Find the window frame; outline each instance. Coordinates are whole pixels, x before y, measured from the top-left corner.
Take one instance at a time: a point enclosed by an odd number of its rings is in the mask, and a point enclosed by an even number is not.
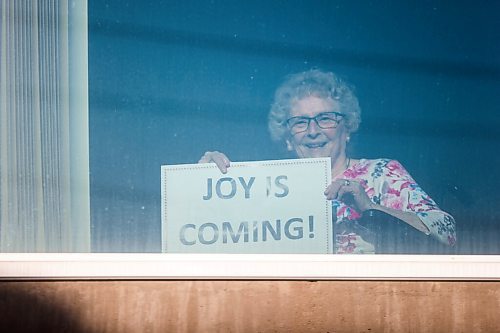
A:
[[[464,281],[477,280],[500,281],[500,255],[345,255],[301,254],[194,254],[128,253],[1,253],[0,258],[0,280],[118,280],[236,280],[443,280]]]
[[[331,255],[309,254],[188,254],[138,253],[0,253],[0,280],[62,280],[75,279],[98,280],[117,280],[155,279],[174,280],[184,279],[195,280],[313,280],[445,280],[462,281],[477,280],[500,281],[500,255]],[[77,86],[73,86],[71,93],[86,104],[79,107],[88,110],[88,93],[87,52],[83,52],[87,47],[87,31],[75,29],[71,33],[84,33],[84,36],[70,36],[79,42],[71,45],[72,59],[76,59],[73,68],[78,76],[86,79]],[[77,156],[88,156],[88,140],[79,140],[79,150],[74,151]],[[81,12],[82,7],[69,7],[70,15]],[[81,137],[82,133],[71,128],[72,137]],[[84,188],[88,188],[88,178],[79,179]],[[81,113],[80,123],[87,124],[86,114]],[[76,15],[69,20],[88,18]],[[80,26],[88,24],[80,21],[74,23]],[[86,1],[81,3],[87,13]],[[88,192],[83,192],[81,196],[88,196]]]

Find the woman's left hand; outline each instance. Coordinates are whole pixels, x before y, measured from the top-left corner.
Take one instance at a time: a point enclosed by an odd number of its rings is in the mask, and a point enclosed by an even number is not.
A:
[[[350,179],[339,179],[332,182],[326,189],[324,193],[328,200],[338,199],[340,200],[346,194],[351,194],[357,209],[361,212],[365,211],[372,208],[374,204],[370,199],[366,193],[362,184],[358,181]]]

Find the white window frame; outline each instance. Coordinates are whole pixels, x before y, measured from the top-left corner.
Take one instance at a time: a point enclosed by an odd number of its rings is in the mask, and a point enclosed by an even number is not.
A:
[[[293,254],[133,254],[115,253],[111,254],[97,253],[45,253],[7,254],[0,254],[0,280],[75,279],[151,279],[174,280],[184,279],[195,280],[219,279],[230,280],[234,279],[279,280],[483,280],[500,281],[500,255],[335,255]]]

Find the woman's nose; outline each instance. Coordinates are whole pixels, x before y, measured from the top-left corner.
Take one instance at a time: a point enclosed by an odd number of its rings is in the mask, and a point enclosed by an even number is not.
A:
[[[319,135],[320,133],[320,129],[318,125],[315,120],[316,119],[312,119],[309,124],[307,131],[307,135],[311,137],[315,137]]]

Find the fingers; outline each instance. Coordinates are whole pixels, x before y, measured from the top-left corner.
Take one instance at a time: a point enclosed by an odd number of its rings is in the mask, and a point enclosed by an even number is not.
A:
[[[362,184],[358,181],[350,179],[339,179],[332,182],[327,188],[324,193],[328,200],[340,199],[346,194],[351,194],[358,207],[362,209],[366,206],[371,204],[371,201],[366,193]]]
[[[329,185],[325,191],[325,195],[328,200],[341,199],[347,194],[351,195],[357,208],[362,212],[373,207],[373,203],[366,193],[364,188],[362,184],[358,181],[350,179],[340,179],[334,181]]]
[[[331,200],[339,198],[338,193],[341,187],[343,182],[339,181],[341,180],[335,180],[337,181],[333,181],[326,189],[324,193],[327,199],[327,200]]]
[[[227,168],[231,167],[230,166],[230,161],[226,155],[220,152],[216,151],[211,152],[209,151],[204,154],[197,163],[215,163],[220,170],[223,174],[227,173]]]
[[[341,179],[337,181],[341,184],[337,193],[337,198],[342,198],[346,193],[350,193],[355,199],[355,197],[365,193],[363,188],[359,182],[352,180],[345,179]]]

